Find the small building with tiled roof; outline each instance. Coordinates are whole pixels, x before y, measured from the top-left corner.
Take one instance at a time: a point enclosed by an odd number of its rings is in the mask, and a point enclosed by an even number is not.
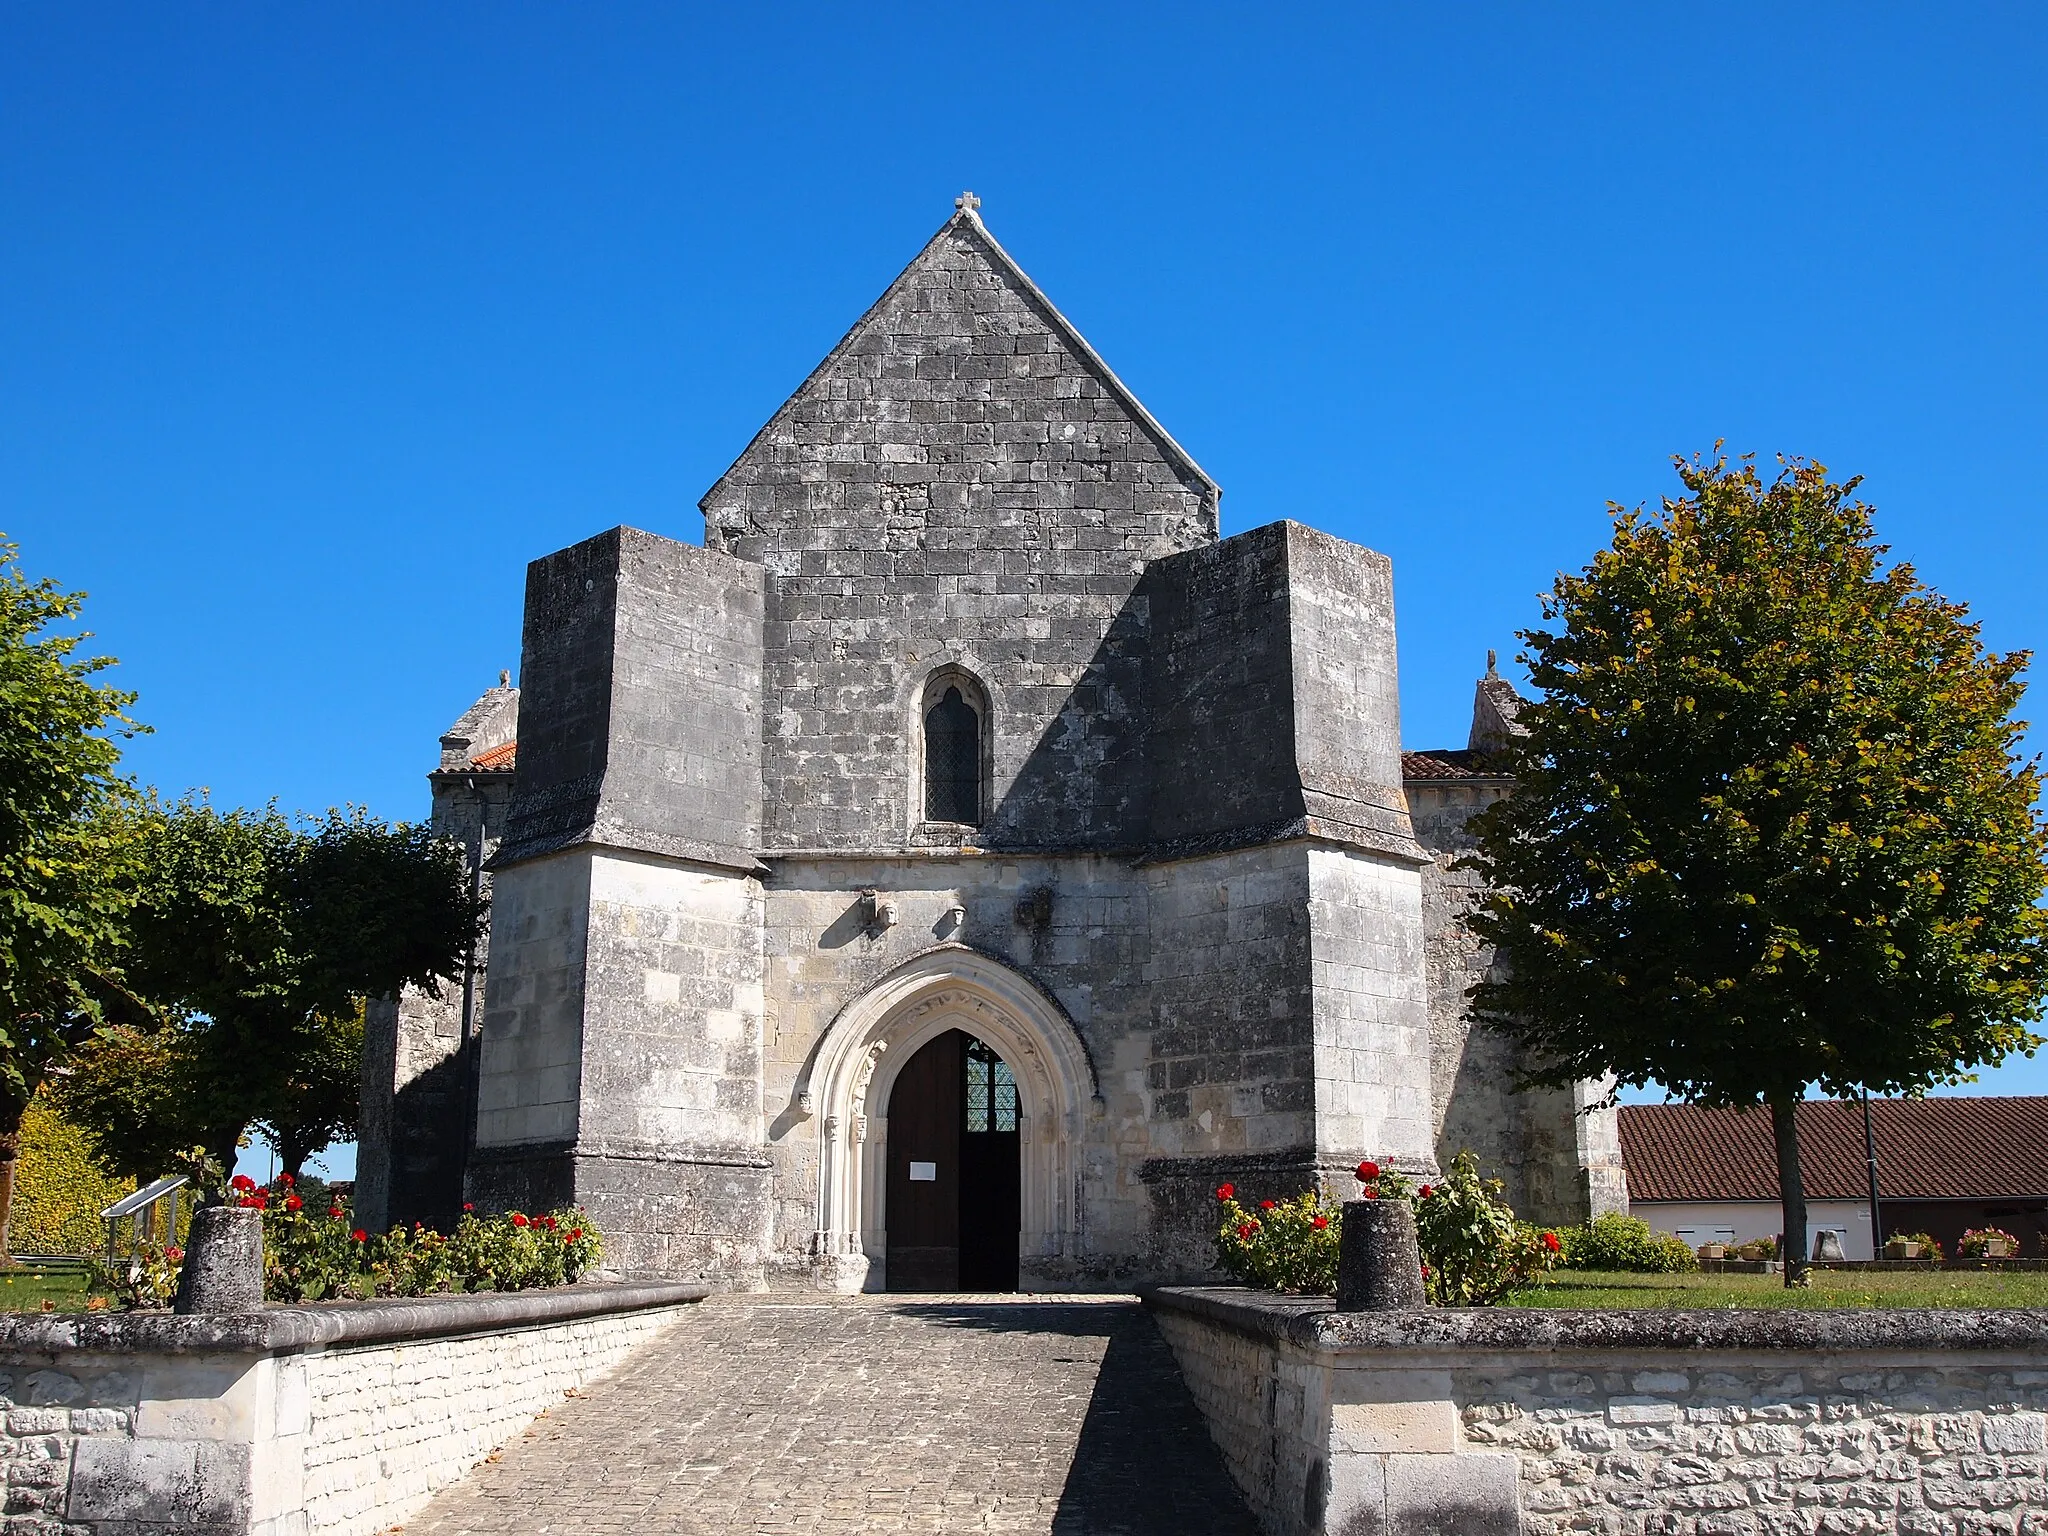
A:
[[[1989,1225],[2015,1234],[2026,1258],[2048,1255],[2048,1096],[1873,1099],[1870,1104],[1883,1236],[1926,1233],[1952,1255],[1964,1230]],[[1671,1104],[1624,1106],[1619,1113],[1632,1213],[1696,1246],[1710,1241],[1738,1243],[1775,1236],[1782,1230],[1773,1134],[1766,1112]],[[1832,1228],[1850,1259],[1873,1258],[1862,1103],[1810,1099],[1797,1112],[1803,1179],[1814,1233]]]

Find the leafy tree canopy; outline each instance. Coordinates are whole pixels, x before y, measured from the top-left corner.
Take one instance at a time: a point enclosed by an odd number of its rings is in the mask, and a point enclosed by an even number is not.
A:
[[[150,1007],[129,1019],[140,1035],[170,1029],[177,1038],[153,1044],[151,1113],[124,1121],[110,1098],[99,1113],[68,1089],[67,1109],[108,1147],[153,1148],[196,1125],[199,1143],[230,1166],[238,1139],[252,1123],[263,1123],[304,1155],[354,1127],[353,1070],[360,1057],[362,999],[414,986],[431,992],[458,975],[481,918],[459,850],[418,825],[387,825],[354,810],[296,823],[276,810],[222,812],[199,798],[170,808],[143,844],[141,893],[127,927],[127,984]],[[353,1055],[346,1085],[337,1051]]]
[[[1873,540],[1869,508],[1819,465],[1794,460],[1767,486],[1750,463],[1680,463],[1686,494],[1652,514],[1615,508],[1614,542],[1581,574],[1560,576],[1543,609],[1548,626],[1522,633],[1540,700],[1520,715],[1530,731],[1509,750],[1517,791],[1482,817],[1477,858],[1492,891],[1472,924],[1510,963],[1474,994],[1483,1015],[1533,1050],[1535,1081],[1558,1084],[1610,1074],[1712,1105],[1792,1101],[1811,1083],[1831,1092],[1917,1092],[2041,1043],[2025,1026],[2042,1004],[2048,838],[2038,818],[2039,769],[2018,756],[2024,653],[1988,654],[1962,606],[1945,600]]]
[[[62,592],[51,580],[30,581],[18,566],[16,545],[0,542],[0,1119],[8,1136],[49,1067],[95,1026],[133,891],[140,808],[131,786],[117,775],[120,739],[142,729],[124,715],[134,695],[93,681],[112,659],[75,655],[86,634],[48,632],[78,619],[84,594]]]
[[[117,775],[118,739],[141,729],[123,714],[134,695],[93,681],[112,659],[75,655],[86,634],[50,632],[79,618],[83,598],[46,579],[31,582],[18,565],[16,545],[0,541],[0,1256],[5,1254],[20,1123],[39,1086],[102,1021],[102,1003],[120,990],[114,978],[123,922],[133,899],[138,839],[145,815],[130,785]]]

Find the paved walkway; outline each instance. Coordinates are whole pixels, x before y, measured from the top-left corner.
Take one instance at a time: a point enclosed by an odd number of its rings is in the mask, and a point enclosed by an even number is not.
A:
[[[1127,1299],[728,1297],[705,1302],[611,1376],[561,1405],[404,1526],[406,1536],[539,1536],[543,1533],[914,1532],[1056,1533],[1064,1536],[1254,1536],[1257,1530],[1233,1489],[1165,1345],[1141,1307]]]

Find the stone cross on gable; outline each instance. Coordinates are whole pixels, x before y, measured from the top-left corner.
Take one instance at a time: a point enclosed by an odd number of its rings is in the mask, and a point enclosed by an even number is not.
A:
[[[981,200],[970,190],[965,190],[954,201],[955,210],[972,213],[981,206]]]

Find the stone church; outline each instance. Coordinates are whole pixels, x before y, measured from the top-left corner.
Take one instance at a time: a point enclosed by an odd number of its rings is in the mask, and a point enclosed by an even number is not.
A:
[[[991,236],[971,194],[702,498],[702,546],[619,526],[529,566],[519,687],[504,678],[449,730],[431,781],[435,825],[464,842],[491,895],[490,940],[459,989],[372,1010],[357,1207],[367,1221],[449,1220],[458,1208],[589,1207],[618,1270],[826,1290],[1113,1289],[1207,1272],[1217,1183],[1259,1196],[1353,1187],[1348,1170],[1366,1156],[1426,1177],[1469,1145],[1528,1216],[1567,1221],[1624,1200],[1615,1121],[1596,1093],[1511,1093],[1512,1048],[1466,1019],[1465,986],[1489,962],[1456,921],[1475,891],[1454,864],[1471,814],[1509,788],[1488,766],[1519,701],[1488,668],[1465,749],[1401,753],[1391,563],[1292,520],[1220,538],[1217,488]]]

